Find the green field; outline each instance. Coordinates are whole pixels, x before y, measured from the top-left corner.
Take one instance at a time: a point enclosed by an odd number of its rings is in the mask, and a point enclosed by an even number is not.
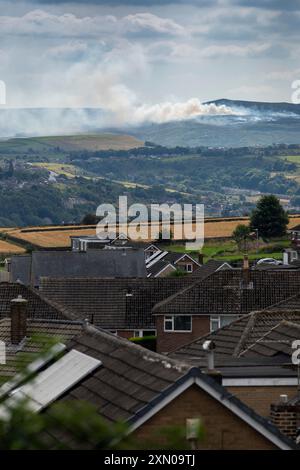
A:
[[[291,155],[282,157],[284,159],[292,163],[300,164],[300,155]]]
[[[0,153],[2,154],[6,152],[13,154],[14,153],[23,152],[30,152],[34,153],[45,152],[49,153],[54,152],[56,156],[60,151],[65,152],[80,150],[96,151],[101,150],[106,150],[110,149],[115,150],[127,150],[138,147],[142,147],[144,145],[143,141],[139,140],[134,137],[127,135],[123,135],[107,133],[103,134],[84,134],[65,136],[54,136],[27,138],[16,138],[0,141]]]
[[[201,252],[204,256],[204,261],[211,259],[233,262],[242,260],[245,253],[240,251],[234,241],[230,240],[230,241],[206,241]],[[279,239],[274,239],[267,242],[261,241],[260,239],[258,249],[255,242],[248,250],[249,259],[254,260],[267,257],[282,260],[282,250],[290,246],[290,240],[287,238],[281,238]],[[196,257],[197,253],[189,252],[185,249],[185,245],[179,244],[171,244],[164,246],[164,249],[179,253],[183,253],[187,252]]]

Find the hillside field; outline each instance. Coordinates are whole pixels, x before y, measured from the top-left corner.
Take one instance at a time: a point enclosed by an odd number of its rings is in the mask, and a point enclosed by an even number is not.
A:
[[[88,226],[78,225],[76,226],[37,227],[35,227],[8,229],[0,229],[7,236],[8,240],[15,241],[21,244],[44,248],[55,248],[70,247],[70,236],[91,235],[95,235],[95,226]],[[213,219],[206,219],[205,224],[205,239],[208,240],[215,239],[230,238],[234,229],[235,229],[238,224],[243,224],[247,225],[249,222],[249,218],[232,218],[228,219],[224,218],[215,218]],[[296,225],[300,224],[300,215],[290,215],[289,229]]]

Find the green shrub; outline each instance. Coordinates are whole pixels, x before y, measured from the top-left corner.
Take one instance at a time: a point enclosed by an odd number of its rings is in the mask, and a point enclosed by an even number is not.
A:
[[[134,343],[152,351],[156,351],[156,336],[146,336],[142,337],[134,337],[130,338],[130,341]]]

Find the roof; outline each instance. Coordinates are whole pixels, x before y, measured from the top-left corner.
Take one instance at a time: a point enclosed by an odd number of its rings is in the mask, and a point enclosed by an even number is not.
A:
[[[26,338],[18,347],[10,346],[11,318],[2,318],[0,321],[0,340],[6,342],[6,365],[0,365],[0,381],[7,380],[7,378],[14,376],[20,367],[24,367],[35,359],[35,358],[47,345],[51,341],[55,338],[57,341],[66,342],[82,332],[83,326],[83,322],[63,320],[43,320],[31,318],[27,319],[27,329]]]
[[[29,318],[44,319],[51,319],[62,320],[66,318],[62,311],[40,295],[42,294],[35,290],[18,283],[0,283],[0,319],[10,316],[10,304],[12,299],[16,298],[20,295],[28,301],[27,308],[27,313]]]
[[[153,310],[154,314],[206,315],[221,314],[238,315],[248,313],[255,310],[260,310],[284,300],[298,293],[300,289],[300,271],[267,271],[249,270],[247,282],[243,276],[243,271],[238,269],[230,269],[217,271],[206,278],[195,283],[185,288],[171,297],[157,304]]]
[[[123,251],[115,250],[91,250],[85,252],[63,251],[34,251],[31,255],[17,256],[12,256],[10,269],[12,277],[12,281],[20,280],[23,284],[36,286],[39,285],[40,278],[44,276],[55,278],[60,277],[74,277],[78,276],[99,277],[143,277],[147,276],[143,250],[128,249]]]
[[[156,263],[151,266],[147,268],[148,276],[148,277],[152,276],[154,277],[158,275],[164,271],[168,268],[169,268],[173,271],[177,269],[171,264],[171,263],[164,260],[164,259],[156,262]]]
[[[220,269],[232,269],[230,265],[227,262],[211,259],[205,263],[194,271],[191,275],[193,277],[199,279],[203,279],[207,277],[211,274],[219,270]]]
[[[79,351],[100,361],[102,365],[65,393],[58,401],[79,400],[85,400],[96,406],[99,414],[111,422],[120,421],[126,421],[130,426],[131,433],[185,390],[194,384],[209,394],[236,415],[280,448],[297,448],[293,442],[281,434],[279,430],[266,419],[260,416],[205,373],[199,369],[150,351],[133,344],[128,341],[92,327],[86,325],[84,333],[76,337],[68,343],[68,349]]]
[[[300,322],[296,323],[291,321],[283,320],[277,324],[265,334],[241,353],[242,356],[247,357],[273,357],[279,354],[286,355],[289,359],[292,355],[293,350],[292,345],[293,341],[300,339]]]
[[[188,276],[180,278],[138,278],[134,279],[128,278],[105,279],[99,278],[64,278],[58,279],[42,278],[40,288],[40,292],[60,309],[69,317],[68,312],[72,312],[80,319],[87,319],[97,327],[113,330],[120,329],[130,329],[155,328],[155,322],[151,312],[154,305],[158,302],[168,297],[190,283]]]
[[[238,358],[243,357],[245,352],[257,342],[267,335],[276,327],[283,324],[282,322],[290,322],[300,326],[300,311],[272,311],[264,310],[250,313],[215,331],[197,339],[188,344],[179,348],[170,354],[170,356],[177,359],[186,361],[192,364],[205,365],[207,361],[206,354],[202,347],[205,340],[212,340],[215,344],[215,358],[216,364],[232,363],[232,358]],[[289,332],[294,335],[294,339],[299,338],[299,330],[295,328]],[[258,349],[256,349],[257,356],[265,357],[266,353],[262,354],[258,354]],[[286,351],[278,347],[277,352],[283,353]],[[291,364],[290,357],[287,362]]]

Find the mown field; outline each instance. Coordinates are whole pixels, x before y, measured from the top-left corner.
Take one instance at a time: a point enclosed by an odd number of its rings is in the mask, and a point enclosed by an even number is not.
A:
[[[65,152],[83,150],[93,151],[110,150],[128,150],[139,147],[143,147],[144,142],[132,136],[119,134],[104,133],[106,134],[84,134],[65,136],[54,136],[27,138],[15,138],[3,141],[0,142],[0,152],[5,154],[6,151],[10,153],[17,152],[23,152],[30,151],[34,153],[37,152],[53,151],[58,154],[59,150]]]
[[[81,226],[68,226],[34,227],[7,229],[0,229],[6,235],[8,240],[26,245],[26,244],[44,248],[58,248],[70,246],[70,236],[95,235],[96,230],[95,226]],[[249,218],[232,218],[228,219],[224,218],[206,219],[204,228],[205,232],[205,247],[207,256],[216,255],[214,246],[210,244],[210,240],[219,239],[229,239],[238,224],[249,224]],[[300,214],[294,216],[290,216],[289,229],[296,225],[300,224]],[[221,243],[221,249],[219,241],[217,244],[218,249],[222,250],[222,243],[225,243],[223,251],[226,252],[228,243],[234,243],[231,241],[222,240]],[[227,253],[225,254],[233,258],[241,256],[237,252]],[[180,250],[181,245],[177,248],[172,245],[174,249]]]
[[[26,250],[22,247],[12,243],[4,240],[0,240],[0,257],[2,257],[6,255],[16,254],[20,254],[25,253]]]

